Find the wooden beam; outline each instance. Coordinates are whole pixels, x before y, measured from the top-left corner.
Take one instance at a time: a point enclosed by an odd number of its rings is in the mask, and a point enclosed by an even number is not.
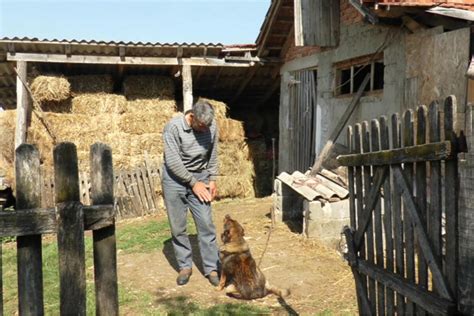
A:
[[[183,65],[182,70],[183,92],[183,111],[185,112],[191,109],[192,108],[193,98],[193,90],[192,77],[192,73],[191,66],[189,65]]]
[[[374,166],[406,163],[411,163],[427,161],[435,161],[448,159],[454,156],[453,144],[449,141],[445,141],[441,142],[431,143],[394,149],[360,154],[356,154],[344,155],[337,157],[337,161],[344,166],[365,166],[376,165]]]
[[[42,62],[57,63],[72,63],[95,64],[117,64],[140,65],[179,65],[202,66],[246,67],[250,67],[251,63],[256,61],[227,62],[223,59],[219,58],[209,58],[195,57],[185,58],[163,57],[133,57],[127,56],[123,58],[119,56],[76,55],[68,56],[60,54],[48,54],[20,53],[12,54],[8,53],[7,58],[8,61]],[[265,60],[259,59],[258,62],[265,63]]]
[[[17,61],[17,74],[18,74],[16,86],[17,92],[17,114],[16,121],[15,144],[15,149],[19,147],[23,143],[25,143],[27,138],[28,120],[29,115],[31,112],[30,100],[27,91],[22,82],[21,78],[26,80],[27,76],[27,62],[23,61]]]
[[[257,69],[260,67],[258,64],[248,70],[246,76],[246,78],[242,81],[233,98],[231,99],[230,104],[234,104],[238,99],[249,83],[253,78],[256,73]]]
[[[276,16],[277,16],[279,11],[282,4],[282,0],[277,0],[273,3],[275,3],[274,8],[270,14],[265,30],[263,34],[262,40],[258,42],[258,45],[257,56],[261,56],[263,51],[265,50],[265,46],[269,36],[269,34],[272,28],[272,26]]]

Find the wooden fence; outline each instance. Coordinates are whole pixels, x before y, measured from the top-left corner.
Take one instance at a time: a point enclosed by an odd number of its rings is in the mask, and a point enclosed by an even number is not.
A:
[[[84,230],[92,230],[93,238],[94,271],[97,315],[118,315],[118,298],[116,252],[112,156],[110,148],[100,143],[94,144],[91,148],[90,206],[80,202],[80,192],[76,146],[71,143],[61,143],[55,147],[53,152],[54,158],[54,208],[40,208],[42,201],[42,191],[53,188],[41,181],[40,161],[37,149],[33,145],[23,144],[16,149],[16,178],[17,206],[15,211],[0,212],[0,237],[17,237],[18,285],[18,307],[20,315],[44,315],[41,234],[57,233],[60,286],[60,315],[86,315],[86,282]],[[3,294],[0,309],[3,315]]]
[[[116,214],[117,219],[155,214],[164,208],[164,206],[161,194],[160,161],[151,161],[145,158],[144,162],[138,167],[131,170],[120,170],[115,173],[114,178],[114,190]],[[43,176],[42,199],[42,207],[49,207],[54,205],[54,177],[45,173]],[[91,184],[89,172],[79,171],[79,178],[80,200],[84,205],[89,205],[91,200],[90,196]]]
[[[456,112],[455,97],[448,97],[444,105],[444,111],[440,111],[438,103],[432,103],[429,107],[419,106],[415,113],[411,110],[406,111],[401,121],[397,113],[391,117],[391,132],[386,117],[371,121],[370,125],[366,122],[348,128],[348,142],[351,154],[338,157],[340,163],[348,167],[350,199],[350,226],[344,229],[348,250],[346,257],[354,274],[360,315],[423,315],[430,314],[445,315],[457,313],[457,282],[458,242],[457,238],[458,184],[457,167],[458,139],[454,131]]]

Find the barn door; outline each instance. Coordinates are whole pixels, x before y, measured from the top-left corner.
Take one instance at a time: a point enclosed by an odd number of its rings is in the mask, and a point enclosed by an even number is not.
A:
[[[289,146],[288,150],[289,160],[289,171],[292,172],[296,170],[305,172],[310,167],[315,158],[317,117],[316,112],[316,101],[317,89],[316,84],[317,72],[313,68],[292,73],[289,90],[289,111],[288,115],[289,121]]]

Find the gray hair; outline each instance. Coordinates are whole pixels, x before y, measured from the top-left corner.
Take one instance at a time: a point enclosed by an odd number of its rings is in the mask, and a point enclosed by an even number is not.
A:
[[[200,100],[193,105],[192,110],[195,119],[199,122],[208,125],[206,126],[210,126],[214,118],[214,111],[213,107],[206,101]]]

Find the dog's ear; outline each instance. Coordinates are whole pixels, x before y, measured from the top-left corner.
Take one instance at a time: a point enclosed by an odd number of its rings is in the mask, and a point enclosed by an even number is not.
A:
[[[231,219],[230,215],[228,214],[226,214],[224,220],[226,221]]]
[[[238,226],[240,226],[241,236],[245,236],[245,232],[244,228],[240,225]]]

